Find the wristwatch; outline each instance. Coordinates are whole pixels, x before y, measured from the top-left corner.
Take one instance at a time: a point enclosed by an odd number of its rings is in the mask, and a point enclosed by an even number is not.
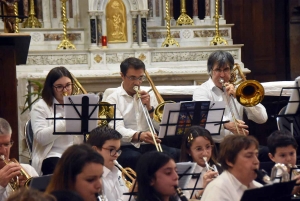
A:
[[[148,112],[150,115],[153,111],[154,113],[154,107],[152,106],[153,107],[149,110],[148,111]]]

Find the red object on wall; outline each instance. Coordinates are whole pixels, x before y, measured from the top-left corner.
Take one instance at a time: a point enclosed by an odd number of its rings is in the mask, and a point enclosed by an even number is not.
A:
[[[107,36],[102,36],[102,45],[103,47],[107,47]]]

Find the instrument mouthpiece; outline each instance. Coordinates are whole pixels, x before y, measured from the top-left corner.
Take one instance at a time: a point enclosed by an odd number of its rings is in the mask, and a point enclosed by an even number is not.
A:
[[[0,155],[0,159],[5,160],[5,156],[4,155]]]
[[[122,168],[122,166],[116,161],[118,160],[114,160],[113,162],[117,167]]]
[[[221,84],[224,84],[224,79],[222,78],[220,78],[219,81]]]
[[[267,174],[265,170],[254,169],[254,171],[257,175],[258,178],[262,180],[265,184],[269,184],[272,183],[270,178]]]
[[[139,91],[139,87],[138,86],[134,86],[133,89],[134,91],[138,92]]]

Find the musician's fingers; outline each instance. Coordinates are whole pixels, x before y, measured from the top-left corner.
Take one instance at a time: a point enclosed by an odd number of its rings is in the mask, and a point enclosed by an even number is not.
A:
[[[245,124],[245,122],[241,120],[237,119],[238,123],[241,124]]]
[[[238,127],[242,129],[248,129],[248,125],[244,124],[238,124]]]

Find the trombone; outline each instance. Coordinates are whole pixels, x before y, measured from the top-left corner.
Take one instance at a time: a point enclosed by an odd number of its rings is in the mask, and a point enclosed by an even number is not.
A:
[[[147,110],[146,106],[142,103],[141,98],[139,91],[138,86],[134,86],[133,88],[136,92],[138,98],[143,110],[144,115],[145,115],[148,126],[152,136],[152,138],[158,152],[163,152],[162,148],[160,143],[157,143],[155,137],[154,132],[155,134],[155,129],[153,125],[152,120]]]

